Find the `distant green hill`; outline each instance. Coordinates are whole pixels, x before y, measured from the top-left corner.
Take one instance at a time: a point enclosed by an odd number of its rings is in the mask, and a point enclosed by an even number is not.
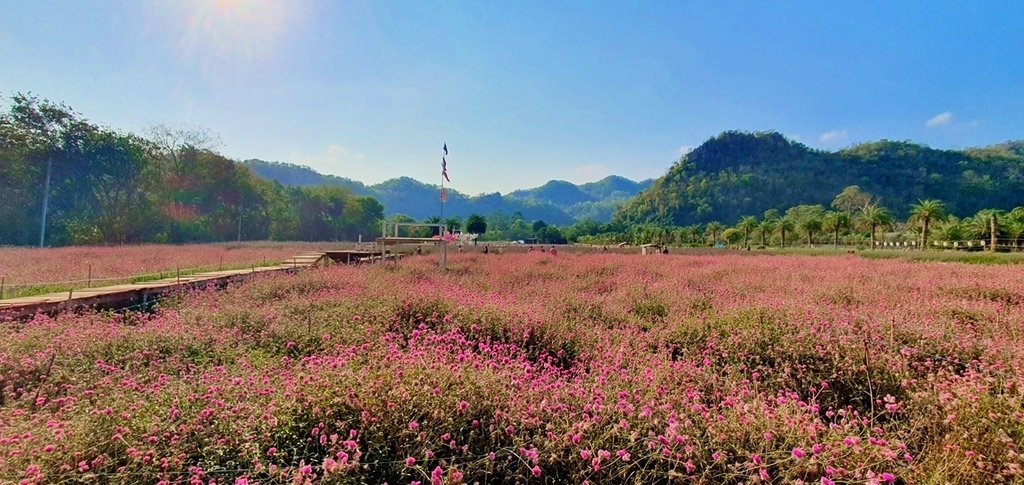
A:
[[[616,176],[609,176],[602,180],[577,186],[569,182],[553,180],[540,187],[515,191],[505,196],[499,193],[468,196],[454,190],[448,190],[448,200],[445,206],[445,215],[465,217],[472,213],[489,214],[500,212],[508,214],[519,212],[528,220],[541,220],[553,224],[569,224],[589,217],[607,223],[617,208],[651,184],[650,180],[639,182]],[[439,214],[438,185],[423,183],[408,177],[401,177],[370,185],[343,177],[322,174],[308,167],[280,162],[268,162],[254,159],[242,162],[260,177],[293,186],[343,186],[355,194],[372,196],[383,204],[387,215],[404,214],[420,220]]]
[[[357,195],[371,195],[369,189],[361,182],[339,176],[322,174],[306,166],[277,162],[270,162],[257,159],[251,159],[240,162],[262,178],[276,181],[286,186],[340,186],[345,188]]]
[[[577,220],[592,219],[603,222],[610,221],[615,211],[642,190],[650,186],[653,180],[637,182],[613,174],[599,181],[577,185],[565,181],[553,180],[537,188],[518,190],[510,193],[507,197],[543,203],[549,203],[560,208]]]
[[[814,150],[774,132],[749,133],[729,131],[712,138],[677,161],[666,174],[616,212],[614,220],[625,223],[655,223],[683,225],[713,221],[732,223],[744,215],[759,215],[769,209],[783,209],[800,204],[828,204],[846,186],[854,185],[881,198],[881,202],[899,216],[905,216],[909,205],[925,198],[936,198],[945,202],[950,212],[957,215],[972,214],[983,208],[1012,208],[1024,204],[1024,142],[1010,142],[983,148],[960,150],[939,150],[915,143],[885,140],[863,144],[836,152]]]

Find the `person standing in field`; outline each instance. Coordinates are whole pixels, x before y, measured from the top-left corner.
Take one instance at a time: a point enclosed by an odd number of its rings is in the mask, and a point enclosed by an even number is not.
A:
[[[550,249],[550,252],[552,256],[557,256],[557,250],[553,244]]]
[[[483,254],[488,254],[489,252],[489,245],[485,245],[483,249]]]

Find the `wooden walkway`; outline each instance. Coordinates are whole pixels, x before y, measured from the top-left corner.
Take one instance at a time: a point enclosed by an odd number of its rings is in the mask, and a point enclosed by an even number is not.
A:
[[[230,283],[247,279],[253,275],[271,272],[292,271],[312,266],[326,260],[327,255],[323,252],[299,253],[278,265],[266,266],[255,266],[248,268],[197,273],[137,283],[100,287],[76,289],[63,292],[0,300],[0,318],[24,318],[40,313],[52,313],[84,307],[107,309],[121,309],[139,305],[144,306],[166,294],[210,285],[223,286]]]

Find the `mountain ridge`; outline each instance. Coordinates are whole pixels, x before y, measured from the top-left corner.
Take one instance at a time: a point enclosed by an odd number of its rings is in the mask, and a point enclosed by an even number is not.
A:
[[[774,131],[762,132],[727,131],[713,137],[683,156],[649,187],[621,207],[614,216],[614,221],[625,224],[642,223],[685,225],[715,221],[731,223],[746,215],[758,216],[770,209],[782,211],[798,204],[820,204],[827,206],[844,187],[855,185],[874,195],[898,217],[906,216],[909,205],[922,199],[935,198],[943,201],[952,215],[972,214],[984,208],[1010,208],[1024,204],[1024,143],[1018,141],[961,150],[938,149],[908,141],[882,140],[864,143],[833,152],[811,148]]]
[[[504,194],[497,192],[480,194],[473,196],[448,188],[444,215],[465,217],[473,213],[481,214],[521,212],[529,220],[541,220],[554,224],[569,224],[587,218],[607,222],[618,207],[651,183],[651,179],[637,182],[617,175],[610,175],[600,180],[577,185],[563,180],[552,180],[539,187],[517,190]],[[321,173],[307,166],[282,162],[271,162],[255,159],[240,162],[259,177],[278,182],[286,186],[312,186],[323,185],[344,187],[355,194],[375,197],[383,204],[387,215],[403,214],[419,220],[438,215],[440,211],[438,196],[439,186],[422,182],[407,176],[393,178],[371,185],[341,176]]]

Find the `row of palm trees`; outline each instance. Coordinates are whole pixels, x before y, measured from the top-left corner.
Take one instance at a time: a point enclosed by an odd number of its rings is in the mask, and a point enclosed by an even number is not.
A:
[[[972,216],[961,218],[950,216],[943,202],[936,199],[927,199],[911,205],[907,221],[898,221],[886,207],[871,202],[853,211],[827,211],[820,206],[799,206],[782,214],[774,210],[767,211],[762,218],[744,216],[731,228],[715,220],[704,225],[696,224],[674,229],[653,229],[650,239],[681,244],[706,244],[709,237],[712,244],[724,243],[749,246],[753,236],[759,236],[757,240],[761,246],[768,246],[771,238],[778,234],[778,243],[784,247],[798,237],[804,239],[807,245],[813,245],[817,235],[829,233],[832,245],[838,246],[843,235],[856,235],[861,242],[866,236],[869,247],[875,247],[879,232],[894,229],[914,238],[922,248],[927,248],[932,233],[947,241],[974,239],[986,240],[991,237],[994,217],[997,239],[1004,244],[1019,248],[1024,239],[1024,206],[1008,211],[985,209]]]

